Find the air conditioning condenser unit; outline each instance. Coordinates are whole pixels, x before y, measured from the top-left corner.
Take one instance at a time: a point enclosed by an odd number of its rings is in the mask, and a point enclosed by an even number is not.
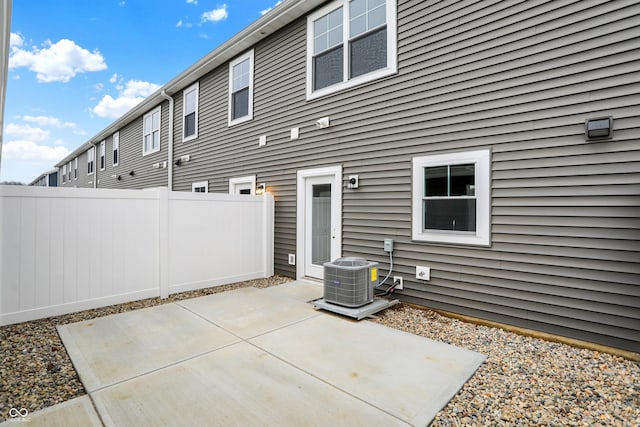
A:
[[[363,258],[353,257],[344,257],[323,264],[324,268],[324,300],[328,303],[335,304],[347,307],[359,307],[374,301],[375,297],[375,289],[378,283],[378,263],[369,261]]]

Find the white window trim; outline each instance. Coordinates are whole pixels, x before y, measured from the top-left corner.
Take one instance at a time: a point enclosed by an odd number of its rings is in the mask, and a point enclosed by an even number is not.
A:
[[[204,187],[205,189],[205,193],[208,193],[208,181],[203,181],[199,182],[196,182],[192,183],[192,192],[195,192],[195,189],[200,187]]]
[[[314,21],[340,7],[343,7],[343,44],[347,47],[349,38],[349,20],[348,7],[350,0],[337,0],[320,9],[307,17],[306,89],[306,99],[310,100],[318,98],[354,87],[370,81],[382,78],[397,73],[397,9],[396,0],[386,0],[387,26],[387,67],[362,75],[356,77],[352,79],[348,79],[348,71],[349,63],[347,59],[349,49],[344,49],[345,58],[343,75],[346,80],[318,90],[313,91],[313,44],[314,40],[313,25]]]
[[[87,152],[87,170],[90,163],[91,164],[92,164],[91,172],[88,171],[87,175],[93,175],[95,172],[95,146],[92,146]]]
[[[254,51],[252,48],[251,50],[240,56],[229,63],[229,75],[228,98],[228,127],[251,120],[253,119],[253,104],[254,82]],[[249,59],[249,85],[248,108],[248,115],[236,119],[232,119],[232,101],[233,79],[233,67],[238,64],[246,60]]]
[[[103,140],[100,144],[99,156],[100,166],[99,171],[104,171],[106,167],[106,141]]]
[[[121,152],[120,153],[119,144],[119,132],[115,132],[112,137],[112,161],[113,159],[113,154],[117,149],[118,153],[117,158],[117,162],[113,162],[114,167],[119,165]]]
[[[229,179],[229,194],[239,194],[238,190],[242,188],[238,187],[249,187],[251,196],[256,194],[256,175],[251,175],[249,176],[233,178]]]
[[[182,128],[182,141],[187,142],[198,138],[199,118],[199,82],[197,82],[191,86],[183,91],[183,99]],[[196,99],[195,112],[195,133],[187,137],[184,136],[185,125],[186,117],[186,112],[185,108],[186,102],[186,95],[195,90]]]
[[[158,106],[143,116],[142,128],[143,132],[142,141],[142,155],[144,156],[155,153],[160,151],[161,144],[161,140],[162,118],[161,105]],[[157,149],[152,149],[148,151],[145,151],[144,136],[145,138],[144,127],[144,123],[147,117],[152,115],[156,112],[160,112],[159,129],[159,143]],[[153,133],[153,128],[152,131]]]
[[[489,149],[440,154],[438,154],[413,158],[412,210],[412,240],[438,243],[468,245],[490,246],[491,240],[490,230],[491,188],[491,179],[490,175],[491,165],[491,153]],[[440,230],[423,230],[423,204],[424,168],[427,167],[473,163],[475,166],[476,232],[459,232]]]

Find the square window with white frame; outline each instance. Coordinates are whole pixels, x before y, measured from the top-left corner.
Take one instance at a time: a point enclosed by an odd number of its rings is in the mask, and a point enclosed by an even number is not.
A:
[[[413,158],[412,234],[413,240],[440,243],[490,246],[490,168],[491,156],[490,149],[432,155]]]
[[[161,105],[143,116],[143,156],[160,151],[160,135],[161,113]]]
[[[307,17],[307,99],[311,99],[358,85],[366,82],[393,74],[397,72],[397,59],[396,0],[337,0]]]
[[[229,126],[253,119],[253,94],[254,50],[250,51],[239,57],[229,63],[229,91],[228,122]]]
[[[198,138],[198,111],[199,89],[199,84],[197,81],[195,84],[184,90],[183,95],[183,142]]]

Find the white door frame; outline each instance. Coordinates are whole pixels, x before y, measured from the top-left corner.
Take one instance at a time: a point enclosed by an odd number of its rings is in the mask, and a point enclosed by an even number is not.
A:
[[[296,278],[299,279],[305,277],[305,269],[306,259],[305,242],[306,204],[307,197],[306,190],[306,179],[313,177],[332,177],[332,231],[331,251],[334,259],[341,256],[342,238],[342,165],[312,169],[300,170],[297,173],[297,204],[296,208],[297,212],[296,218],[297,238],[296,251],[297,255],[296,264]]]

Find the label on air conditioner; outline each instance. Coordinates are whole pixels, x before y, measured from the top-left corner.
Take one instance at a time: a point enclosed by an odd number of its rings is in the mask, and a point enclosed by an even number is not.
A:
[[[376,267],[372,267],[370,270],[370,281],[373,282],[377,281],[377,269]]]

